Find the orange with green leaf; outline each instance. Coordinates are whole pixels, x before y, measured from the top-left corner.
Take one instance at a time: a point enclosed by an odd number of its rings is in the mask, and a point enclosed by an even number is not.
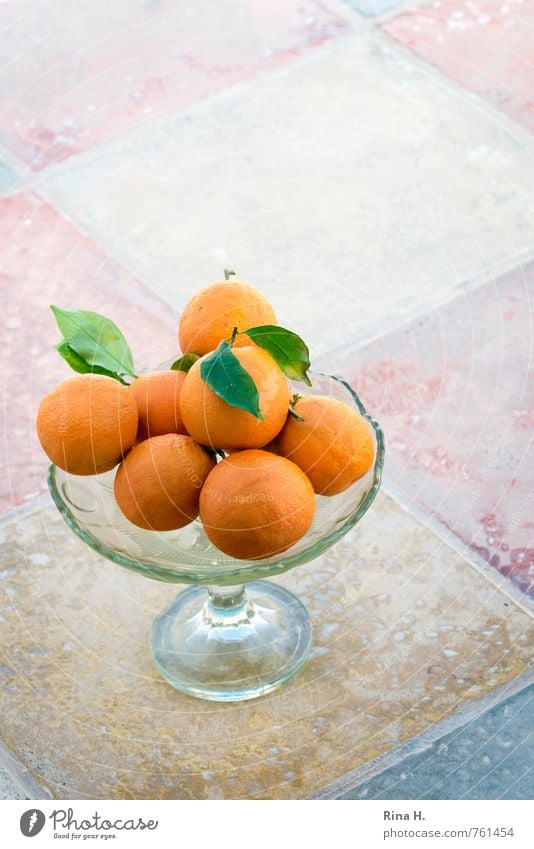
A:
[[[274,310],[262,294],[227,270],[224,279],[201,289],[186,306],[180,319],[179,336],[183,353],[168,367],[138,375],[127,341],[115,323],[95,312],[52,308],[63,337],[56,347],[60,355],[78,375],[50,392],[41,403],[37,421],[39,439],[50,460],[72,474],[98,474],[113,470],[116,502],[127,520],[147,531],[163,532],[184,527],[199,515],[208,538],[217,548],[237,559],[262,559],[287,550],[306,534],[314,517],[316,497],[339,494],[367,473],[374,460],[374,447],[367,420],[343,403],[323,396],[294,395],[288,380],[311,385],[309,348],[297,334],[277,324]]]

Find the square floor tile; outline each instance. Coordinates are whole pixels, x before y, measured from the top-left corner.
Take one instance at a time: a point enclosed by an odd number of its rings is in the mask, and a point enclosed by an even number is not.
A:
[[[304,798],[525,671],[531,656],[531,619],[466,561],[386,496],[381,496],[355,530],[323,557],[276,580],[296,592],[309,609],[314,629],[314,650],[300,674],[279,691],[255,701],[232,704],[204,702],[180,694],[163,681],[151,664],[148,641],[151,621],[178,589],[131,573],[101,559],[70,532],[52,506],[0,531],[4,559],[2,565],[2,692],[0,697],[5,744],[57,798]]]
[[[177,349],[177,322],[168,306],[151,294],[99,246],[56,212],[52,207],[28,191],[0,198],[0,230],[3,253],[0,263],[0,303],[2,310],[3,335],[1,377],[5,434],[0,455],[0,509],[22,502],[30,495],[46,488],[46,459],[35,436],[35,417],[41,398],[56,384],[74,374],[53,348],[61,336],[49,307],[51,303],[68,308],[88,309],[103,313],[113,319],[125,335],[134,354],[134,360],[139,368],[154,366],[174,355]]]
[[[529,152],[464,96],[446,87],[368,32],[328,43],[298,62],[257,78],[249,86],[227,91],[201,105],[186,116],[172,116],[139,133],[40,176],[51,197],[107,245],[129,258],[171,303],[181,307],[199,286],[220,276],[227,266],[263,290],[273,303],[280,323],[302,333],[314,354],[384,329],[384,323],[412,313],[415,306],[440,298],[464,280],[534,245],[534,162]]]
[[[534,454],[531,436],[534,423],[534,385],[531,368],[531,353],[534,340],[534,264],[529,264],[477,289],[466,292],[446,306],[413,319],[407,325],[356,351],[343,353],[330,361],[330,367],[352,381],[385,430],[387,447],[386,480],[410,504],[421,509],[524,591],[534,595]]]
[[[399,41],[439,68],[446,74],[470,90],[479,94],[528,128],[534,131],[534,105],[532,99],[534,84],[534,6],[521,0],[436,0],[430,4],[403,13],[383,24],[385,31]]]
[[[0,138],[35,171],[61,161],[140,124],[152,122],[156,116],[187,106],[229,85],[276,66],[342,33],[347,24],[340,14],[340,5],[333,11],[322,0],[234,0],[230,2],[195,5],[187,0],[160,0],[84,3],[57,0],[39,3],[22,3],[20,14],[14,17],[10,3],[0,3],[0,23],[4,52],[10,57],[0,75],[5,91],[0,108]]]

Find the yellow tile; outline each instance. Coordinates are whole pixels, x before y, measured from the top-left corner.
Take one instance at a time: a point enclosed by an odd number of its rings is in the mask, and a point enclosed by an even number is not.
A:
[[[177,588],[150,581],[101,559],[73,536],[51,506],[1,530],[4,557],[0,574],[5,592],[1,611],[4,654],[0,670],[4,685],[1,704],[5,743],[57,797],[136,798],[303,798],[526,670],[530,654],[528,638],[530,618],[448,546],[383,494],[360,526],[324,557],[279,579],[306,602],[315,628],[315,653],[299,676],[283,689],[263,699],[234,705],[203,702],[184,696],[163,683],[151,664],[147,639],[152,618],[174,595]]]

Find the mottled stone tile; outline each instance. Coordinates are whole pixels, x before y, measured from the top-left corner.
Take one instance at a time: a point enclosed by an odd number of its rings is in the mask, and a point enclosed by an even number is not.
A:
[[[525,671],[531,655],[530,619],[466,561],[386,496],[381,497],[354,531],[323,557],[278,579],[297,593],[309,609],[316,641],[310,661],[292,682],[269,696],[248,703],[220,704],[198,701],[177,692],[161,680],[151,664],[148,643],[150,623],[157,612],[174,596],[176,588],[135,575],[103,560],[71,534],[53,507],[48,508],[0,531],[4,555],[2,566],[2,711],[5,740],[14,755],[60,798],[304,798]]]
[[[437,0],[429,4],[402,14],[384,24],[385,31],[470,90],[479,94],[528,128],[534,131],[534,109],[532,101],[532,92],[534,85],[534,42],[532,35],[534,24],[534,6],[521,0]]]
[[[339,799],[513,799],[532,800],[534,796],[534,777],[532,766],[534,759],[534,742],[532,714],[534,686],[530,686],[457,730],[445,735],[422,752],[405,759],[397,765],[344,793]]]
[[[383,333],[384,323],[412,313],[415,306],[434,300],[489,266],[520,253],[534,244],[534,220],[530,214],[534,187],[534,159],[505,130],[455,90],[451,90],[369,32],[327,44],[298,62],[256,79],[253,85],[226,92],[182,116],[173,116],[54,172],[40,176],[54,201],[139,268],[161,293],[180,308],[200,285],[221,276],[223,267],[233,267],[243,278],[259,286],[274,303],[280,322],[304,335],[314,355],[360,337],[362,333]]]
[[[3,249],[0,265],[0,305],[2,312],[1,388],[5,401],[3,405],[3,424],[6,435],[0,450],[0,510],[23,501],[29,496],[46,488],[46,460],[35,435],[35,416],[41,397],[57,383],[74,374],[53,348],[61,336],[49,307],[51,303],[70,308],[90,309],[105,314],[114,320],[129,340],[138,367],[156,365],[174,354],[177,348],[177,320],[170,309],[136,280],[91,239],[62,217],[48,204],[28,191],[0,198],[0,236]]]
[[[73,3],[67,0],[24,5],[24,13],[14,17],[8,3],[0,3],[0,21],[4,51],[10,57],[0,76],[5,93],[0,102],[0,138],[36,171],[56,163],[166,113],[187,106],[234,83],[281,64],[341,34],[346,26],[341,5],[315,0],[235,0],[207,5],[181,0],[151,0],[141,3],[131,0],[119,3]]]
[[[534,295],[534,267],[531,263],[454,299],[450,304],[425,314],[359,350],[342,352],[328,360],[331,369],[351,379],[385,430],[387,445],[386,480],[405,500],[439,521],[448,531],[524,591],[534,594],[534,495],[532,429],[534,421],[534,387],[531,370],[531,354],[534,337],[532,306]]]

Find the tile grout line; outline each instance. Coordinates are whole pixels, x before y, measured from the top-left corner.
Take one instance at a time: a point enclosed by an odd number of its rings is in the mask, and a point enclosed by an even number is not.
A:
[[[442,719],[408,740],[349,772],[312,795],[311,799],[329,800],[336,799],[345,792],[354,789],[365,782],[400,764],[412,756],[424,752],[446,735],[463,727],[476,720],[491,709],[500,705],[509,699],[525,690],[534,683],[534,667],[529,669],[477,700],[466,705],[453,714]]]
[[[391,35],[380,25],[373,30],[379,42],[403,59],[411,63],[442,86],[474,105],[499,127],[510,135],[516,143],[521,144],[525,150],[534,154],[534,135],[524,125],[510,117],[507,113],[499,109],[490,101],[477,92],[471,91],[449,76],[445,72]],[[431,4],[427,3],[412,11],[417,11]],[[411,10],[407,8],[403,14]]]
[[[408,327],[412,321],[432,314],[445,307],[451,305],[462,296],[474,293],[504,276],[524,267],[534,261],[534,245],[530,248],[525,248],[517,254],[504,257],[498,260],[478,274],[456,284],[441,297],[437,296],[430,296],[426,302],[418,301],[413,304],[413,312],[385,321],[384,330],[364,334],[356,341],[344,344],[323,353],[317,358],[319,362],[328,358],[333,358],[357,351],[393,333]]]
[[[503,575],[492,567],[456,536],[451,531],[447,531],[441,523],[412,502],[407,502],[405,496],[393,485],[382,482],[381,490],[396,502],[402,510],[415,518],[422,525],[458,554],[464,561],[511,601],[517,607],[531,618],[534,618],[534,602]]]

